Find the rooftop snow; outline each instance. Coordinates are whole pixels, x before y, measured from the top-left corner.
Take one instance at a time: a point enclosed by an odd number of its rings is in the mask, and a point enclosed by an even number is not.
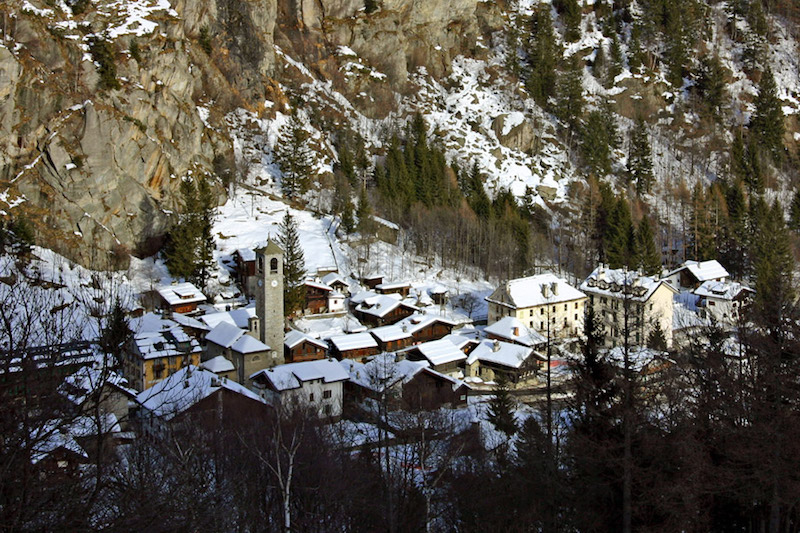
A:
[[[585,298],[585,294],[571,286],[565,280],[549,273],[511,280],[502,285],[489,297],[486,297],[487,301],[503,304],[510,304],[518,309],[567,302]]]
[[[257,372],[250,376],[251,379],[261,376],[268,380],[276,390],[281,391],[300,388],[303,382],[315,380],[321,380],[325,383],[330,383],[347,380],[350,376],[335,359],[324,359],[323,360],[309,361],[280,365]]]

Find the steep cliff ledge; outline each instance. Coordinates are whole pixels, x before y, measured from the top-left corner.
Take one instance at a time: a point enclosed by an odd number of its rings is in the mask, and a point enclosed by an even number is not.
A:
[[[0,206],[10,217],[23,214],[33,221],[39,242],[83,263],[104,266],[111,252],[119,259],[129,252],[143,254],[155,252],[178,204],[178,180],[190,175],[215,174],[223,181],[234,167],[232,141],[224,116],[238,107],[265,114],[270,106],[263,105],[287,90],[301,92],[300,81],[284,73],[276,47],[308,66],[315,76],[329,80],[365,114],[381,117],[393,109],[396,93],[408,91],[408,73],[421,66],[434,74],[446,74],[452,56],[479,52],[479,36],[499,20],[495,5],[471,0],[426,1],[418,0],[386,0],[367,13],[361,0],[217,0],[205,2],[155,0],[99,1],[8,0],[0,10],[0,192],[6,203]],[[377,74],[355,83],[341,73],[348,58],[340,53],[342,47],[355,51]],[[376,98],[358,99],[366,89]]]

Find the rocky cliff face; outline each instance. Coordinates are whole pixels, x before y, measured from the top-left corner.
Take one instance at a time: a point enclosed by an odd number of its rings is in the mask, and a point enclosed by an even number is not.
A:
[[[284,75],[278,49],[309,66],[316,76],[333,80],[339,90],[355,95],[365,90],[363,81],[355,83],[341,75],[343,45],[353,50],[377,73],[366,80],[383,99],[363,100],[363,111],[374,116],[390,112],[394,93],[406,91],[409,71],[422,65],[435,74],[445,74],[452,56],[476,51],[479,36],[498,21],[494,6],[473,0],[387,0],[367,15],[361,0],[213,0],[205,3],[183,0],[75,1],[11,0],[0,8],[0,186],[6,214],[25,213],[35,224],[38,241],[74,259],[100,267],[107,264],[108,254],[153,253],[171,221],[170,213],[179,208],[178,180],[203,173],[223,175],[233,167],[232,142],[223,116],[238,107],[264,114],[265,103],[299,82]]]

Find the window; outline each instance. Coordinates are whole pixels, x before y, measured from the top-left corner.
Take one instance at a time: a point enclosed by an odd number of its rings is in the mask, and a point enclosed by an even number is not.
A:
[[[264,269],[264,261],[262,256],[259,256],[258,259],[258,268],[257,266],[258,273],[263,273]]]
[[[564,304],[564,310],[567,311],[568,309],[568,304]]]
[[[544,330],[544,322],[540,322],[540,330]]]
[[[534,313],[532,308],[529,312],[529,316],[533,316]]]
[[[309,397],[309,401],[312,402],[314,401],[314,393],[310,393]]]
[[[576,314],[578,313],[574,314],[574,320],[577,321],[578,319],[578,314]]]
[[[552,307],[552,312],[556,312],[556,307],[554,304]]]
[[[332,391],[330,390],[325,390],[323,393],[323,399],[330,399],[332,395]]]
[[[323,411],[326,416],[330,416],[332,412],[331,405],[327,404],[323,406]]]
[[[532,328],[534,327],[534,322],[531,320],[529,323],[529,327]]]
[[[709,306],[715,306],[715,302],[714,301],[710,301],[708,302]]]
[[[278,272],[278,259],[273,257],[270,261],[270,272],[274,274]]]
[[[544,313],[544,308],[540,308],[540,315],[543,315]]]
[[[577,311],[578,307],[578,302],[575,302],[574,306],[574,310],[575,308]]]

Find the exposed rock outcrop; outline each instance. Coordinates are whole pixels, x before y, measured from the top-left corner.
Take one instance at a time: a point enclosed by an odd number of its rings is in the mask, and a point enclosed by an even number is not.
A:
[[[101,266],[109,250],[153,253],[180,203],[177,194],[180,178],[232,167],[232,144],[223,115],[241,106],[259,112],[275,90],[300,86],[303,80],[291,79],[281,68],[276,45],[323,77],[329,79],[369,115],[386,115],[395,103],[394,93],[408,90],[409,73],[419,66],[438,76],[446,73],[453,55],[472,52],[490,20],[491,5],[473,0],[384,0],[376,11],[366,14],[362,0],[212,0],[206,3],[183,0],[133,0],[126,3],[93,1],[85,13],[72,13],[63,3],[55,6],[40,0],[10,0],[0,10],[5,47],[0,45],[0,189],[10,198],[23,196],[25,201],[13,210],[35,213],[39,241],[76,260]],[[345,76],[340,69],[348,60],[337,53],[340,45],[353,49],[368,75],[360,79]],[[125,4],[136,4],[139,18],[131,18]],[[367,89],[372,97],[360,100],[355,96]],[[202,118],[197,106],[207,109]]]

